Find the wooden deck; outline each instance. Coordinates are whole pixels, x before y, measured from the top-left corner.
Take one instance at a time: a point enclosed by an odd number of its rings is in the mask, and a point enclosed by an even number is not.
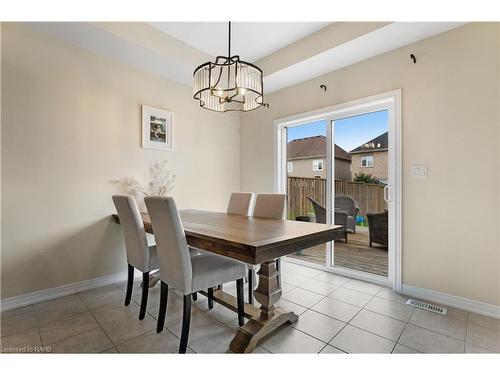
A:
[[[348,233],[348,242],[346,243],[341,240],[335,243],[334,258],[335,265],[338,266],[357,270],[388,277],[388,253],[387,248],[374,244],[370,248],[369,243],[368,228],[364,227],[357,227],[356,234]],[[289,255],[289,257],[324,265],[326,261],[326,256],[325,245],[321,245],[302,250],[302,254],[297,254]]]

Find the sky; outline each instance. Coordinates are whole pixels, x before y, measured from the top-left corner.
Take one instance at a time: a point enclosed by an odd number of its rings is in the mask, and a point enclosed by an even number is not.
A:
[[[335,143],[348,152],[374,138],[388,130],[388,111],[384,110],[338,120],[335,121]],[[288,128],[287,138],[289,143],[291,140],[319,135],[326,135],[326,121],[323,120]]]

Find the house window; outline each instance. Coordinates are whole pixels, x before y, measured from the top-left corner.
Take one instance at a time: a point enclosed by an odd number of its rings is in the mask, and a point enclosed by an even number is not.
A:
[[[323,169],[323,160],[319,159],[315,160],[313,160],[313,171],[322,171]]]
[[[287,171],[288,173],[292,173],[293,171],[293,162],[287,162]]]
[[[361,158],[361,166],[364,167],[373,167],[373,156],[365,156]]]

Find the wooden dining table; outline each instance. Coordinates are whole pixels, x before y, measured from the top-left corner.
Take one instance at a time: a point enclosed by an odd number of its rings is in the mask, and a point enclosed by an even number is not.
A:
[[[258,285],[254,292],[254,297],[261,304],[260,309],[250,304],[245,304],[245,317],[249,319],[246,324],[239,328],[229,347],[230,351],[237,353],[247,353],[252,352],[260,340],[287,322],[293,323],[299,318],[295,313],[276,306],[282,293],[278,280],[280,276],[274,261],[280,257],[307,248],[334,240],[342,230],[342,226],[294,221],[242,216],[218,212],[188,209],[180,212],[188,244],[197,248],[254,265],[260,265]],[[221,290],[215,290],[213,294],[214,301],[237,312],[237,302],[235,297]],[[149,215],[144,213],[142,217],[146,232],[154,234]],[[113,215],[114,219],[119,222],[118,215]],[[199,292],[206,295],[204,291]]]

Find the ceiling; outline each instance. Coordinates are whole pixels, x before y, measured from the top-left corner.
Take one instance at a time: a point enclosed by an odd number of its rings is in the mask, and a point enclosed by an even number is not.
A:
[[[227,54],[227,23],[157,23],[153,24],[139,23],[88,23],[84,22],[50,23],[26,23],[31,28],[51,35],[74,45],[188,86],[192,86],[192,72],[198,65],[211,59],[218,54]],[[318,32],[323,37],[315,39],[323,41],[323,51],[317,51],[311,55],[294,53],[297,59],[264,76],[265,95],[373,57],[463,25],[465,23],[449,22],[393,22],[342,41],[334,45],[333,41],[337,30],[330,30],[335,24]],[[232,49],[235,54],[240,54],[242,59],[253,62],[262,58],[277,60],[285,62],[286,56],[292,54],[287,49],[279,51],[289,44],[297,41],[325,27],[329,23],[254,23],[236,23],[232,31],[233,37]],[[339,27],[355,27],[356,23],[339,24]]]
[[[264,77],[264,84],[267,92],[273,92],[287,87],[292,84],[299,83],[365,60],[433,36],[463,25],[463,22],[395,22],[388,25],[318,54],[282,69]]]
[[[329,25],[329,22],[232,22],[232,36],[231,45],[232,55],[240,55],[241,59],[250,62],[254,62],[279,50]],[[158,22],[149,24],[157,29],[174,37],[212,56],[227,55],[228,43],[228,22]]]

